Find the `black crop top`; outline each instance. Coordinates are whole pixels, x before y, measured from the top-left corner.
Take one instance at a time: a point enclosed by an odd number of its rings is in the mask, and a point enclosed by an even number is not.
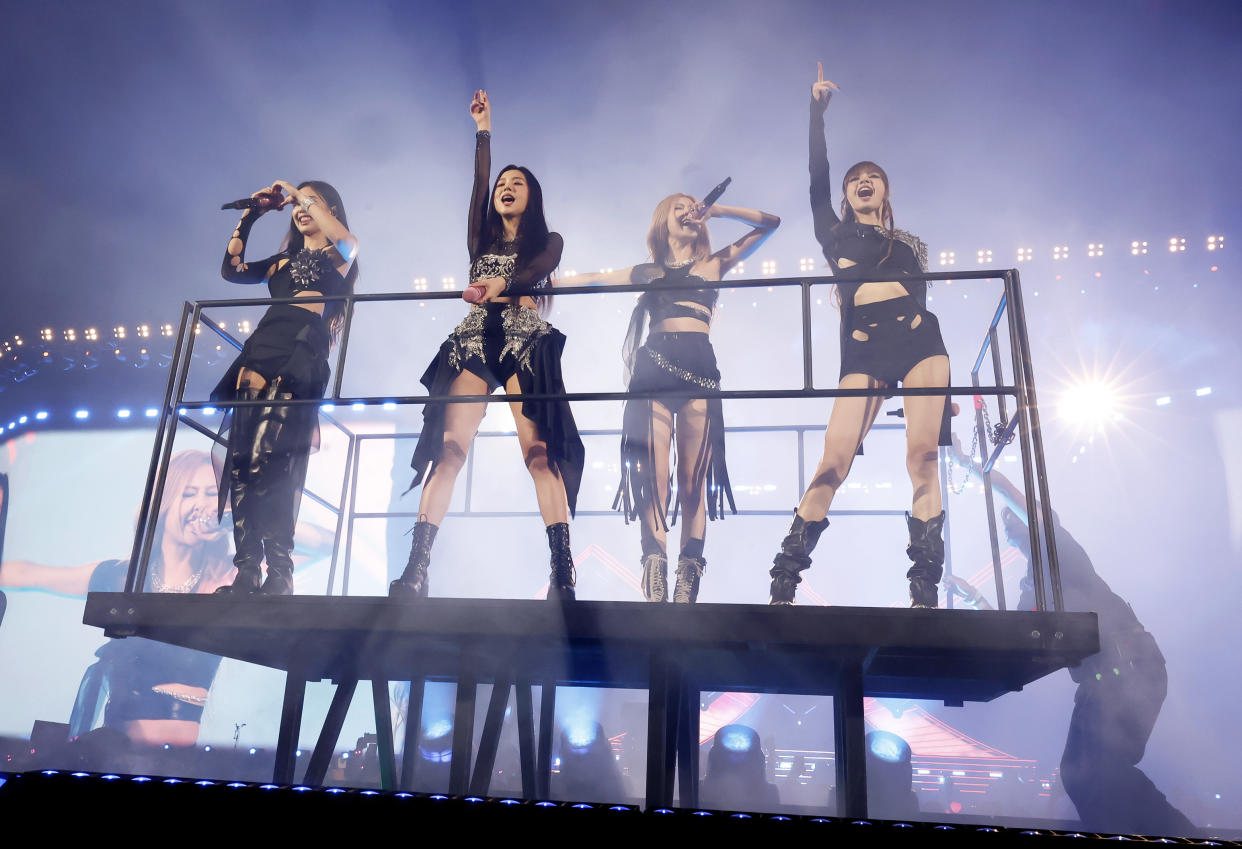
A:
[[[711,289],[667,288],[670,283],[707,282],[690,272],[693,263],[674,270],[654,263],[635,265],[631,272],[630,282],[635,285],[649,285],[649,289],[640,296],[632,313],[622,351],[627,383],[633,370],[638,350],[646,333],[648,320],[652,326],[670,318],[691,318],[710,323],[710,312],[715,306],[719,290]],[[688,304],[697,304],[710,311],[705,313]]]
[[[257,262],[242,262],[235,267],[232,262],[233,258],[243,259],[247,239],[257,216],[248,211],[242,218],[234,237],[242,241],[242,254],[232,255],[226,250],[221,272],[224,279],[230,282],[242,284],[258,284],[267,280],[270,295],[274,298],[293,297],[302,292],[312,292],[327,296],[348,294],[348,283],[336,268],[338,253],[333,245],[323,250],[301,249],[294,254],[282,252]],[[325,304],[325,314],[342,311],[339,303]],[[290,260],[282,266],[275,268],[283,258]]]
[[[891,273],[896,277],[921,274],[926,270],[927,247],[921,240],[906,231],[895,230],[891,239],[884,228],[852,222],[842,222],[832,207],[831,182],[827,153],[824,122],[825,104],[813,99],[811,103],[809,143],[810,200],[816,237],[835,275],[847,276]],[[854,297],[861,284],[839,284],[843,325],[848,327],[854,307]],[[902,283],[921,308],[926,307],[926,282]],[[838,262],[844,258],[854,263],[843,269]]]
[[[493,277],[502,277],[508,281],[505,295],[515,296],[539,294],[551,287],[550,276],[560,262],[564,241],[558,233],[550,233],[545,247],[520,268],[516,267],[518,243],[492,239],[488,230],[487,214],[491,203],[489,180],[491,167],[490,131],[477,131],[474,178],[468,218],[467,244],[471,261],[470,283]]]

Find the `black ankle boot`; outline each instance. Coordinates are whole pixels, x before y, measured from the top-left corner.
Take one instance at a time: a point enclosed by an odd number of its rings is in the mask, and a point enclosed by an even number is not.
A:
[[[407,564],[401,576],[390,584],[389,596],[395,598],[424,598],[428,596],[429,590],[428,572],[431,548],[439,527],[426,521],[418,521],[413,529],[411,550]]]
[[[667,598],[667,572],[668,560],[663,543],[644,534],[644,538],[642,542],[642,565],[643,569],[641,586],[645,598],[652,602],[665,602]]]
[[[698,588],[699,578],[703,578],[703,572],[707,571],[707,560],[703,560],[703,541],[698,539],[697,553],[684,549],[677,560],[677,585],[673,587],[673,603],[680,604],[692,604],[698,601]]]
[[[260,593],[267,595],[293,595],[293,579],[292,540],[279,540],[269,539],[264,541],[267,567],[266,576],[259,589]]]
[[[769,603],[775,605],[793,605],[797,585],[801,580],[800,573],[811,566],[809,555],[816,545],[820,536],[829,524],[828,518],[810,523],[795,512],[789,532],[781,544],[781,550],[774,558],[770,574],[772,578]]]
[[[907,572],[912,608],[938,608],[938,585],[943,575],[944,547],[942,535],[945,516],[943,509],[940,514],[926,521],[916,519],[907,514],[910,543],[906,551],[913,564]]]
[[[576,600],[575,587],[576,578],[569,538],[569,525],[564,522],[546,526],[551,556],[551,569],[548,596],[548,600],[571,601]]]

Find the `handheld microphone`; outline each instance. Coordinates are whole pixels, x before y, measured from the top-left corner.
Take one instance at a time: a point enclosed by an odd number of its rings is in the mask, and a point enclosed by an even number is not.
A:
[[[723,181],[713,188],[704,198],[702,202],[705,209],[708,208],[718,200],[723,194],[728,186],[731,182],[731,177],[726,177]]]
[[[251,209],[266,210],[279,205],[284,198],[280,193],[261,194],[257,197],[249,197],[222,204],[221,210],[242,210]]]
[[[474,304],[480,302],[486,293],[486,287],[480,284],[472,284],[463,291],[462,298],[468,303]]]

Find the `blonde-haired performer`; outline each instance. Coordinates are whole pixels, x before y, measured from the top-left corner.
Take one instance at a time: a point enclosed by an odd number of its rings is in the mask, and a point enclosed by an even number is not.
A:
[[[630,391],[669,392],[665,397],[629,399],[625,406],[621,447],[622,477],[615,505],[640,522],[644,594],[649,601],[667,601],[667,536],[670,501],[670,450],[676,438],[677,505],[672,505],[674,519],[679,508],[682,515],[681,542],[673,601],[692,604],[697,598],[700,578],[705,570],[704,545],[706,518],[723,514],[725,502],[735,510],[726,467],[722,407],[719,399],[696,398],[685,393],[720,388],[720,375],[709,336],[717,289],[671,288],[671,284],[718,281],[735,265],[753,253],[781,223],[779,217],[757,210],[713,204],[707,207],[687,194],[673,194],[661,201],[654,211],[646,242],[653,262],[597,276],[592,282],[647,285],[631,316],[623,354]],[[709,218],[730,218],[753,226],[748,233],[721,250],[712,253],[707,225]]]

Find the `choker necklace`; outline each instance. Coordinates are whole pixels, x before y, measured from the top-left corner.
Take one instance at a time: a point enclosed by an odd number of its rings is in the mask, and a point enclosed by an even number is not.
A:
[[[664,267],[670,270],[677,270],[691,266],[697,261],[694,257],[683,261],[677,261],[671,262],[667,260],[663,262]]]

